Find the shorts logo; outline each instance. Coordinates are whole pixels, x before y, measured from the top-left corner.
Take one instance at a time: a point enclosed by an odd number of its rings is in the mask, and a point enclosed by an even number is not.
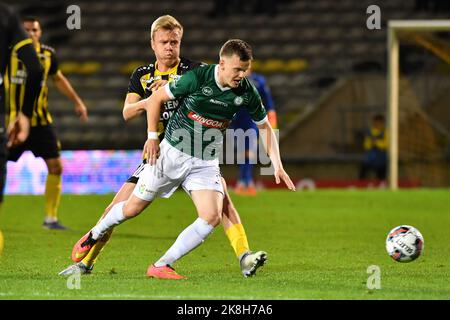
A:
[[[243,102],[243,98],[239,96],[237,96],[234,100],[235,105],[238,106],[242,104]]]
[[[203,87],[202,89],[202,93],[206,96],[211,96],[213,94],[213,90],[209,87]]]
[[[151,190],[147,189],[145,184],[141,184],[140,186],[139,184],[139,193],[143,195],[148,194],[146,195],[152,194],[156,193],[155,192]]]
[[[206,118],[196,113],[191,111],[188,115],[189,118],[201,124],[206,127],[219,129],[223,129],[227,127],[228,127],[229,121],[223,121],[211,119]]]

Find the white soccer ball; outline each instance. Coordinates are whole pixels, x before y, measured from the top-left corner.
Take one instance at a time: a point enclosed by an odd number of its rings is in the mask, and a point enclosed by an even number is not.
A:
[[[407,225],[402,225],[397,227],[396,227],[389,232],[386,241],[386,249],[388,253],[392,259],[398,262],[410,262],[416,259],[421,255],[424,245],[424,240],[422,235],[419,230],[414,227]]]

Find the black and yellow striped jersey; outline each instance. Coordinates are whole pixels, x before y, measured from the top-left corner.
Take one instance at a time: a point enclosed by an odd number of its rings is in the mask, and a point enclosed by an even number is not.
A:
[[[50,125],[53,121],[51,115],[48,109],[48,87],[47,85],[48,77],[54,75],[58,72],[58,63],[55,54],[55,50],[51,47],[44,44],[40,44],[35,48],[44,73],[39,94],[34,103],[33,114],[31,120],[31,127]],[[27,76],[27,72],[23,63],[13,51],[7,70],[7,77],[5,77],[5,85],[6,119],[7,123],[13,121],[22,107],[25,93],[25,87]]]
[[[149,97],[153,92],[149,89],[151,84],[158,81],[165,80],[170,82],[180,77],[184,73],[197,67],[205,65],[204,63],[191,61],[185,58],[181,57],[179,64],[166,72],[162,72],[157,69],[157,63],[146,65],[148,66],[142,66],[135,69],[130,78],[128,89],[128,94],[133,93],[138,95],[143,99]],[[164,134],[165,129],[171,116],[175,112],[179,105],[179,100],[173,100],[165,103],[161,110],[160,120],[158,124],[158,132],[161,141]]]
[[[29,82],[25,90],[25,97],[22,111],[27,117],[31,118],[32,112],[32,104],[38,93],[39,86],[42,75],[41,67],[38,60],[36,53],[32,45],[32,41],[28,36],[23,28],[18,15],[12,8],[0,2],[0,139],[2,139],[6,119],[5,115],[6,113],[5,89],[4,85],[6,76],[6,69],[11,60],[11,55],[14,54],[22,59],[25,63],[30,71]],[[0,147],[0,153],[2,152]]]

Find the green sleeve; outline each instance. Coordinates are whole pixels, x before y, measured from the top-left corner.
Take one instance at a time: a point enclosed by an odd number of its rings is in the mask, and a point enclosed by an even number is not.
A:
[[[198,87],[198,83],[199,83],[197,75],[194,69],[186,73],[176,80],[173,81],[166,85],[166,91],[171,98],[172,99],[178,99],[186,96],[191,93],[195,92]]]

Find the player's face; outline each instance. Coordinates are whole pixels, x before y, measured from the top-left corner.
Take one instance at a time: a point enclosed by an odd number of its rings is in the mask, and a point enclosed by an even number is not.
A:
[[[240,60],[239,56],[234,54],[230,57],[225,56],[221,58],[219,63],[220,73],[220,79],[223,85],[229,87],[234,88],[238,87],[240,82],[244,77],[246,72],[250,67],[252,61],[244,61]]]
[[[178,61],[180,53],[180,48],[182,35],[182,31],[177,28],[173,30],[161,29],[157,30],[154,34],[151,42],[151,46],[155,53],[155,55],[159,65],[163,64],[168,67],[173,67]]]
[[[26,31],[34,43],[38,43],[42,35],[42,31],[39,22],[35,21],[33,22],[24,22],[23,24]]]

